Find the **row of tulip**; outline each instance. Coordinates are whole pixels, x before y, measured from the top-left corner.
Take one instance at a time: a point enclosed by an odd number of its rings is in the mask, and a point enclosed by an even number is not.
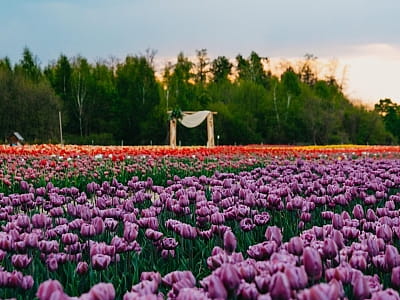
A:
[[[398,251],[400,236],[400,161],[395,159],[305,160],[288,161],[270,158],[267,165],[238,173],[217,171],[211,176],[171,176],[163,185],[159,185],[150,177],[144,180],[136,176],[124,183],[117,180],[82,182],[84,188],[59,186],[49,182],[43,186],[23,178],[18,182],[20,193],[0,194],[0,259],[2,268],[0,272],[0,285],[9,297],[19,290],[19,298],[30,298],[35,294],[41,299],[111,299],[115,297],[127,299],[224,299],[237,297],[241,299],[336,299],[345,297],[359,299],[400,299],[395,289],[400,288],[400,256]]]
[[[337,155],[347,154],[359,156],[363,156],[371,154],[375,154],[398,157],[400,146],[380,146],[346,145],[310,146],[264,145],[230,146],[203,147],[201,146],[181,147],[157,146],[89,146],[67,145],[42,144],[40,145],[10,146],[6,145],[0,145],[0,154],[13,155],[25,155],[41,157],[54,155],[66,157],[85,156],[112,156],[115,160],[119,160],[123,159],[127,156],[138,156],[142,155],[151,156],[191,156],[206,157],[214,155],[259,155],[305,157],[316,158],[322,154],[329,155]]]

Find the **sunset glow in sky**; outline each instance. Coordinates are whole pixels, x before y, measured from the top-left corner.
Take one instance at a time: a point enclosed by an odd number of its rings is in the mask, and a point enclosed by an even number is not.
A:
[[[191,58],[197,49],[207,49],[210,59],[222,55],[233,58],[239,53],[246,57],[253,51],[264,57],[270,57],[271,61],[300,59],[307,53],[314,54],[322,64],[335,59],[338,63],[337,77],[340,81],[344,75],[345,91],[350,98],[371,105],[386,97],[400,104],[400,23],[398,16],[400,0],[338,0],[334,1],[316,0],[283,0],[279,1],[259,0],[205,0],[201,1],[175,0],[15,0],[0,2],[0,58],[8,56],[14,64],[21,58],[22,50],[26,46],[36,55],[44,66],[58,58],[62,52],[70,57],[80,54],[93,62],[100,58],[106,59],[112,56],[123,60],[127,54],[142,54],[148,48],[157,50],[156,58],[160,60],[175,56],[181,51]]]

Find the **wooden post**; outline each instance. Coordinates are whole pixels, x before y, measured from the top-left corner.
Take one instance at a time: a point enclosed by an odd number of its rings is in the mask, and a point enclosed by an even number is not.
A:
[[[170,122],[170,146],[174,148],[176,147],[176,130],[177,120],[175,119],[171,119]]]
[[[213,147],[215,146],[214,135],[214,130],[213,117],[213,113],[211,112],[209,112],[207,116],[207,134],[208,138],[207,143],[207,147]]]

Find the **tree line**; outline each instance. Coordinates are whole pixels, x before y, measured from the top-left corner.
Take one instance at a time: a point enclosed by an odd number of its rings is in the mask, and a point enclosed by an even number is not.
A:
[[[238,54],[233,61],[223,55],[210,60],[206,49],[196,50],[196,58],[190,59],[182,53],[178,54],[175,64],[167,63],[160,72],[156,72],[155,63],[156,51],[148,50],[142,55],[127,55],[122,62],[115,59],[101,60],[91,63],[83,56],[68,57],[63,54],[55,61],[42,68],[37,58],[28,48],[24,48],[21,60],[13,65],[7,57],[0,60],[0,131],[5,142],[10,132],[19,131],[29,143],[60,143],[59,112],[61,116],[64,142],[73,144],[132,145],[168,144],[169,125],[167,110],[209,110],[218,112],[214,120],[217,144],[336,144],[344,143],[365,144],[394,144],[400,140],[400,108],[390,99],[381,99],[372,110],[354,104],[344,95],[342,86],[332,74],[320,79],[313,66],[317,58],[307,54],[299,66],[286,65],[281,75],[273,74],[268,67],[269,59],[253,52],[247,57]],[[207,140],[205,123],[191,130],[179,125],[177,135],[181,145],[205,145]]]

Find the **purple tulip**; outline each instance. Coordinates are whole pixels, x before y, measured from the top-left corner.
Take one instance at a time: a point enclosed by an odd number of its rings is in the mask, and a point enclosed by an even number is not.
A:
[[[235,251],[237,244],[236,236],[235,236],[233,232],[229,230],[230,231],[226,231],[223,237],[224,248],[226,252],[230,254]]]
[[[111,257],[107,255],[103,254],[96,254],[91,257],[91,263],[94,269],[97,270],[101,270],[106,269],[109,265],[111,261]]]
[[[400,289],[400,266],[399,266],[392,268],[391,278],[391,282],[395,288]]]
[[[275,241],[279,248],[282,242],[282,233],[280,228],[276,226],[270,226],[266,229],[265,236],[266,240],[271,241]]]
[[[96,231],[95,227],[91,224],[84,223],[81,225],[80,234],[84,237],[92,237],[96,235]]]
[[[395,246],[391,245],[386,245],[385,256],[385,265],[387,270],[389,271],[393,268],[399,266],[400,266],[400,256],[398,250]]]
[[[131,242],[137,239],[139,227],[136,223],[125,222],[124,225],[124,230],[123,234],[124,238],[127,242]]]
[[[28,275],[23,277],[20,283],[20,287],[24,290],[28,290],[32,288],[34,283],[34,280],[32,276],[30,275]]]
[[[290,299],[291,295],[290,283],[285,274],[281,272],[277,272],[272,276],[269,289],[269,292],[273,300],[274,299],[286,300]]]
[[[338,254],[338,248],[334,240],[329,238],[327,238],[324,240],[323,247],[323,256],[328,259],[332,259],[335,258]]]
[[[232,290],[236,290],[239,285],[240,281],[239,273],[234,265],[232,264],[226,263],[228,264],[223,264],[218,270],[218,275],[224,285],[226,289],[232,291]]]
[[[56,280],[51,280],[51,279],[41,283],[36,294],[36,295],[39,299],[40,300],[50,300],[54,299],[67,300],[68,297],[64,294],[62,285]]]
[[[76,268],[76,272],[80,275],[86,274],[88,270],[88,264],[85,262],[80,261],[80,263],[79,261]]]
[[[354,280],[353,285],[353,294],[356,300],[357,299],[364,299],[369,298],[371,294],[367,280],[363,275],[360,275]]]
[[[115,290],[112,284],[110,283],[98,283],[91,288],[88,294],[89,294],[89,298],[93,300],[114,300],[115,298]]]
[[[209,297],[213,298],[213,299],[217,298],[218,299],[227,299],[228,294],[226,289],[225,288],[223,283],[218,276],[212,275],[211,274],[209,279],[208,286],[208,293]]]
[[[303,253],[303,240],[299,237],[292,237],[289,241],[287,245],[287,248],[288,252],[294,255],[299,256]]]
[[[14,254],[11,258],[11,259],[13,266],[19,269],[23,269],[25,268],[31,263],[32,259],[28,255],[22,254]]]
[[[310,247],[306,247],[303,252],[303,262],[306,272],[311,279],[313,280],[317,280],[321,278],[322,274],[322,263],[320,255],[316,249]]]
[[[284,273],[286,276],[292,289],[298,290],[306,287],[308,282],[308,278],[304,266],[298,267],[290,266],[289,268],[289,266],[285,268]]]

